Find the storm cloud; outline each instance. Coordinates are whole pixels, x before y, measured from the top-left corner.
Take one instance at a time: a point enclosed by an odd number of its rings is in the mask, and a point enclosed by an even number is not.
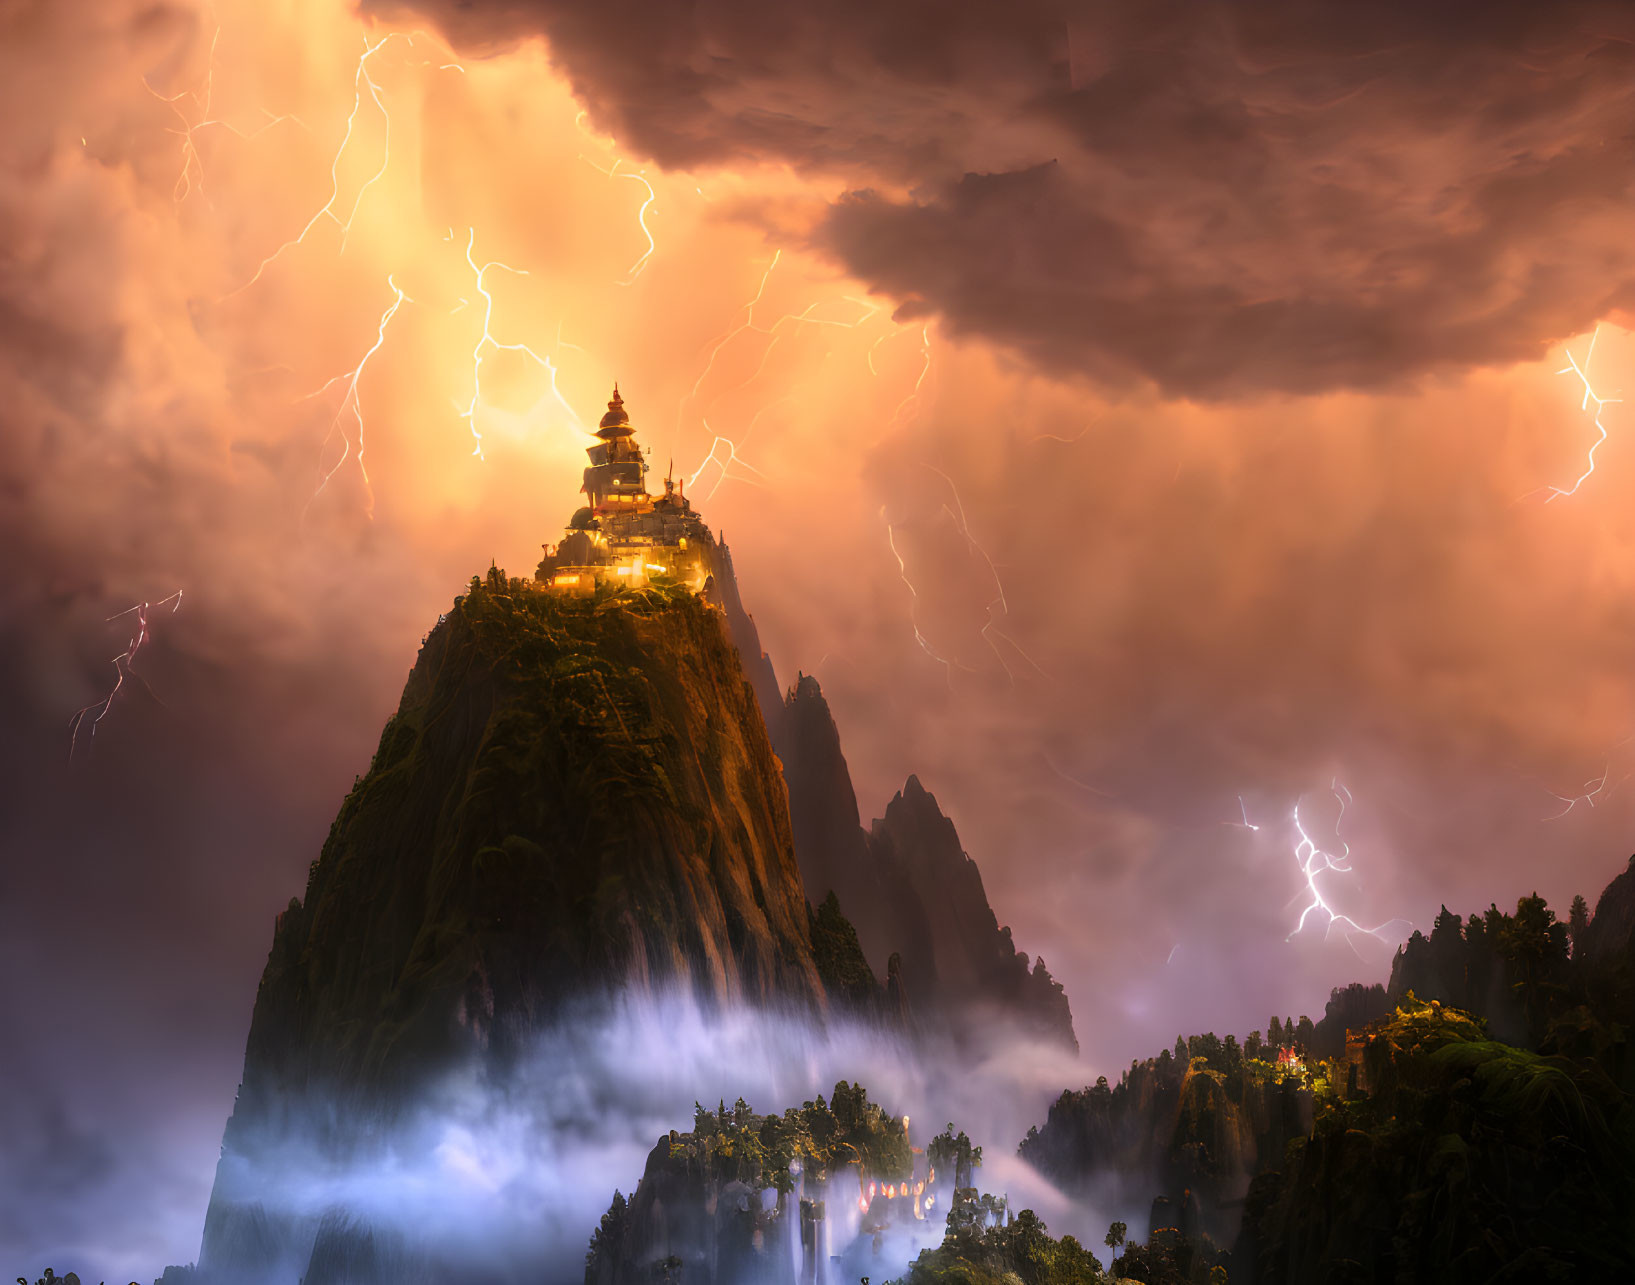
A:
[[[1599,435],[1564,345],[1606,392],[1629,386],[1629,36],[1621,10],[1494,4],[1470,20],[1436,6],[398,5],[374,28],[350,4],[144,3],[0,8],[0,958],[5,1029],[0,1258],[133,1277],[193,1255],[273,915],[297,892],[353,776],[364,768],[423,635],[475,571],[528,572],[575,505],[585,434],[618,376],[640,435],[731,545],[745,598],[783,680],[815,671],[834,709],[866,819],[916,772],[955,821],[1003,922],[1067,984],[1090,1081],[1195,1029],[1237,1030],[1320,1007],[1331,984],[1383,978],[1400,924],[1540,890],[1559,906],[1623,869],[1635,814],[1629,408],[1608,404],[1594,473],[1568,498]],[[1307,896],[1292,854],[1294,801],[1320,843],[1351,842],[1354,874],[1326,892],[1385,941],[1313,925],[1289,940]],[[176,593],[97,733],[69,753],[71,719],[110,691],[135,604]]]
[[[598,124],[666,167],[715,168],[770,161],[829,176],[847,187],[812,236],[856,277],[957,332],[1002,343],[1054,374],[1156,383],[1166,394],[1205,398],[1394,385],[1419,374],[1528,360],[1635,299],[1635,255],[1623,231],[1632,185],[1635,21],[1612,6],[1507,4],[1451,9],[1405,3],[1317,4],[662,4],[385,3],[367,9],[423,12],[478,50],[539,33]]]

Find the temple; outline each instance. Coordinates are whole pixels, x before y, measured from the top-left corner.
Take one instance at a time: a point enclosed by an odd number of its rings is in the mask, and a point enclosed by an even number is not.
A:
[[[652,581],[683,584],[701,594],[710,592],[718,558],[716,540],[669,475],[660,496],[649,495],[646,484],[647,464],[617,386],[595,435],[601,440],[587,449],[591,465],[584,470],[582,491],[588,503],[575,512],[559,545],[545,546],[538,577],[552,587],[565,592],[591,593],[600,582],[636,587]]]

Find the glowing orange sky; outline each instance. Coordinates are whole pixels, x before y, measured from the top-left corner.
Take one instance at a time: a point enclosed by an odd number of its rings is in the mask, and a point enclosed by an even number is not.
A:
[[[1027,272],[1037,299],[1051,298],[1050,227],[1010,246],[973,191],[947,198],[883,143],[847,173],[843,149],[797,165],[774,148],[667,169],[612,128],[608,80],[587,107],[537,36],[467,42],[364,20],[338,0],[270,4],[36,6],[8,23],[0,266],[6,534],[22,572],[5,602],[16,762],[67,750],[56,729],[107,688],[111,612],[185,588],[186,607],[155,630],[153,688],[220,761],[252,771],[300,835],[319,834],[389,711],[420,637],[475,569],[528,572],[575,505],[585,434],[617,377],[655,468],[673,465],[733,557],[780,680],[816,671],[833,703],[866,817],[916,771],[955,819],[1000,915],[1066,982],[1089,1057],[1117,1062],[1184,1028],[1277,1006],[1318,1011],[1328,984],[1382,976],[1388,951],[1313,934],[1284,943],[1300,904],[1286,818],[1302,793],[1320,822],[1336,774],[1355,791],[1356,878],[1335,894],[1364,923],[1542,891],[1554,901],[1600,889],[1628,846],[1635,543],[1630,407],[1608,404],[1596,473],[1566,499],[1598,434],[1564,352],[1582,358],[1598,321],[1593,382],[1611,397],[1635,369],[1635,343],[1612,304],[1505,311],[1528,292],[1619,297],[1627,221],[1603,168],[1568,167],[1582,201],[1528,224],[1537,190],[1488,193],[1515,245],[1491,271],[1491,298],[1444,301],[1419,225],[1468,218],[1441,178],[1454,157],[1502,147],[1469,122],[1408,133],[1412,104],[1378,107],[1382,143],[1357,241],[1281,237],[1273,186],[1210,223],[1208,206],[1160,200],[1139,165],[1114,174],[1151,233],[1180,278],[1232,283],[1253,301],[1303,283],[1360,298],[1422,278],[1449,341],[1422,363],[1409,319],[1368,350],[1401,358],[1251,379],[1226,362],[1232,327],[1202,333],[1132,301],[1128,351],[1063,325],[1059,344],[1010,319],[971,283],[991,268]],[[199,946],[236,976],[259,968],[266,923],[314,852],[245,853],[199,842],[227,939]],[[155,751],[99,735],[94,779],[40,766],[38,797],[112,818],[154,783],[121,767]],[[963,115],[964,164],[1029,165],[1070,153],[1072,120]],[[166,818],[216,807],[221,791],[183,754],[163,780]],[[367,488],[343,377],[372,347],[399,289],[404,296],[356,385]],[[945,104],[920,91],[881,116],[880,136]],[[485,310],[467,244],[492,298],[491,339],[482,350],[480,399],[467,419]],[[1096,73],[1093,42],[1073,42],[1074,92]],[[918,289],[873,294],[841,262]],[[817,91],[791,80],[774,107],[797,113]],[[1165,969],[1177,946],[1217,980]],[[1605,772],[1604,796],[1551,818]],[[1208,137],[1174,167],[1208,169]],[[1277,106],[1320,96],[1294,81]],[[44,806],[17,834],[50,833]]]

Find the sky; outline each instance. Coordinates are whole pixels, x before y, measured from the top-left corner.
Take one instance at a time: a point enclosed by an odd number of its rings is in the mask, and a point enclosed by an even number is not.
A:
[[[0,1019],[12,1045],[0,1079],[0,1258],[36,1272],[76,1254],[133,1274],[192,1257],[270,932],[377,739],[423,636],[474,571],[529,572],[574,506],[586,436],[617,378],[641,438],[731,545],[744,596],[783,682],[815,672],[834,708],[866,818],[915,772],[955,821],[1001,919],[1068,987],[1089,1081],[1201,1029],[1249,1031],[1273,1013],[1318,1015],[1331,985],[1385,979],[1394,943],[1438,912],[1594,894],[1626,864],[1635,792],[1635,514],[1630,508],[1635,247],[1628,234],[1635,20],[1619,5],[1490,3],[1479,17],[1425,4],[711,3],[10,2],[0,8]]]

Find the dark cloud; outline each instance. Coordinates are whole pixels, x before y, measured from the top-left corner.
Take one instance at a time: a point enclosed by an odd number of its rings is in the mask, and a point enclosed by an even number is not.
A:
[[[851,189],[814,234],[848,269],[884,293],[929,304],[958,331],[1002,342],[1053,373],[1156,382],[1168,393],[1203,397],[1385,385],[1431,371],[1519,361],[1635,300],[1635,254],[1622,230],[1632,191],[1635,20],[1606,6],[1245,5],[715,4],[387,3],[367,7],[423,11],[474,48],[540,33],[600,126],[669,167],[721,166],[765,159],[827,173]]]
[[[1178,1027],[1236,1029],[1320,1006],[1328,984],[1384,975],[1320,936],[1288,942],[1299,886],[1288,810],[1297,794],[1332,831],[1329,782],[1350,786],[1357,879],[1334,889],[1368,921],[1594,892],[1628,857],[1634,519],[1619,490],[1635,465],[1619,407],[1599,474],[1571,503],[1544,504],[1540,487],[1572,482],[1595,434],[1559,365],[1457,373],[1411,394],[1266,397],[1529,355],[1625,298],[1628,48],[1584,7],[1484,6],[455,5],[423,12],[491,48],[542,31],[599,124],[667,166],[721,166],[722,182],[649,170],[657,251],[640,281],[622,284],[642,247],[637,184],[601,174],[611,159],[534,52],[440,74],[425,47],[396,41],[372,65],[395,116],[394,165],[365,200],[356,236],[322,223],[254,288],[226,298],[330,191],[331,162],[352,105],[360,30],[347,14],[219,5],[225,21],[212,111],[252,135],[266,111],[301,117],[249,140],[220,127],[197,138],[202,188],[179,200],[177,110],[154,93],[198,90],[212,41],[209,16],[148,3],[0,6],[0,979],[13,1056],[0,1068],[0,1259],[113,1280],[194,1254],[273,913],[301,888],[340,799],[366,762],[422,635],[472,570],[530,566],[573,505],[581,439],[536,406],[538,369],[490,356],[485,460],[471,459],[473,291],[456,228],[529,276],[493,272],[497,335],[553,355],[563,390],[590,419],[620,373],[655,459],[696,467],[718,433],[743,448],[726,482],[702,468],[689,493],[731,538],[747,600],[784,678],[816,669],[833,703],[867,816],[916,771],[952,814],[1018,944],[1043,953],[1067,982],[1088,1073],[1169,1044]],[[390,272],[413,298],[363,380],[375,501],[350,464],[315,498],[337,401],[310,397],[376,338]],[[89,750],[68,761],[68,719],[107,691],[128,622],[106,618],[140,600],[185,592]],[[366,105],[340,171],[345,198],[373,172],[380,124]],[[1562,793],[1608,765],[1615,789],[1554,824]],[[832,271],[837,259],[897,298],[898,329]],[[1627,386],[1631,339],[1609,329],[1595,371]],[[1082,379],[1158,384],[1220,399],[1208,406]],[[744,209],[776,210],[793,232],[771,249]]]

